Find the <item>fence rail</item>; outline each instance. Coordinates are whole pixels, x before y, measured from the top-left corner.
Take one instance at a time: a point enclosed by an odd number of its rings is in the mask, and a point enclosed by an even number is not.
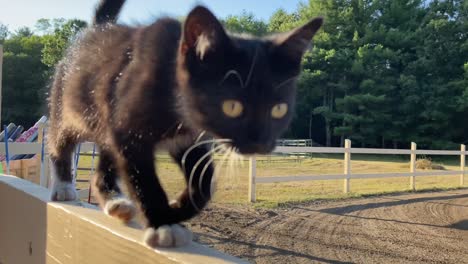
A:
[[[351,180],[356,179],[372,179],[381,178],[408,177],[409,181],[410,189],[415,190],[415,178],[424,176],[455,175],[460,175],[460,185],[464,186],[465,162],[467,153],[465,145],[461,145],[460,150],[418,150],[416,143],[413,142],[410,149],[386,149],[364,148],[351,148],[351,140],[345,140],[345,147],[319,147],[297,146],[277,146],[273,152],[279,154],[315,153],[334,154],[343,154],[344,159],[343,174],[308,175],[302,176],[297,175],[281,176],[257,177],[257,158],[251,157],[249,163],[249,188],[248,199],[251,203],[256,201],[256,184],[291,182],[306,181],[329,180],[343,180],[343,193],[349,193],[351,189]],[[382,173],[352,173],[351,166],[352,158],[352,154],[398,155],[410,155],[410,168],[409,172]],[[416,171],[416,155],[437,155],[460,156],[460,169],[448,171]],[[41,143],[9,143],[9,155],[26,154],[36,154],[45,155],[45,160],[47,160],[47,152],[41,154]],[[93,151],[94,143],[87,142],[80,145],[80,153],[88,153]],[[5,155],[5,145],[0,143],[0,155]],[[41,180],[41,185],[47,186],[48,180]],[[41,179],[48,178],[49,175],[42,175]]]
[[[412,141],[410,149],[386,149],[364,148],[351,148],[351,140],[345,140],[345,147],[341,148],[333,147],[306,147],[276,146],[274,153],[290,154],[293,153],[313,153],[336,154],[344,154],[343,174],[335,174],[298,176],[294,175],[288,176],[255,177],[256,173],[256,166],[255,157],[250,157],[249,176],[249,202],[256,202],[256,184],[306,181],[329,180],[344,180],[343,193],[349,193],[351,188],[351,179],[371,179],[382,178],[409,177],[409,181],[410,189],[415,190],[415,177],[432,176],[460,175],[460,185],[464,186],[465,165],[465,161],[467,153],[465,145],[461,145],[460,150],[417,150],[417,144]],[[389,155],[410,155],[410,172],[386,173],[352,173],[351,166],[351,154],[366,154]],[[416,172],[416,155],[437,155],[460,156],[460,170],[442,171],[428,171]]]

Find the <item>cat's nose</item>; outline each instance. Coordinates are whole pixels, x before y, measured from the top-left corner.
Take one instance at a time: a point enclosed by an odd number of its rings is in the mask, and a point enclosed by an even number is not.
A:
[[[252,143],[248,144],[242,145],[238,147],[240,153],[243,154],[268,154],[274,149],[274,145],[270,144],[255,143]]]
[[[248,141],[252,143],[253,144],[257,144],[261,142],[263,138],[263,136],[260,130],[257,129],[253,129],[249,131],[247,137],[248,137]]]

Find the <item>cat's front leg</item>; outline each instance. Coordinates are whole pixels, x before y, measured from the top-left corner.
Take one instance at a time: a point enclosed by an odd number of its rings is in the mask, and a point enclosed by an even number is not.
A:
[[[180,146],[177,148],[170,149],[170,153],[173,158],[179,165],[184,174],[186,182],[186,187],[176,200],[169,202],[169,205],[172,209],[173,219],[176,223],[182,221],[188,220],[198,214],[207,204],[211,198],[211,184],[214,171],[212,163],[212,154],[209,148],[203,145],[199,146],[190,146]],[[166,225],[160,227],[156,230],[150,229],[146,232],[146,236],[145,240],[148,245],[168,244],[175,243],[176,246],[183,245],[192,240],[191,232],[178,224]]]
[[[131,196],[141,210],[146,220],[146,231],[144,241],[149,247],[170,247],[186,245],[192,241],[192,233],[178,223],[187,219],[191,216],[181,208],[175,209],[169,206],[168,199],[155,173],[154,159],[152,150],[133,149],[128,147],[121,152],[124,155],[119,155],[117,164],[121,172],[124,181]]]
[[[184,174],[187,186],[183,192],[179,195],[178,199],[170,202],[171,207],[181,209],[181,213],[186,215],[187,219],[194,216],[207,205],[211,198],[211,186],[214,169],[212,163],[212,152],[205,144],[197,146],[193,145],[170,150],[170,153],[173,158],[178,164]]]

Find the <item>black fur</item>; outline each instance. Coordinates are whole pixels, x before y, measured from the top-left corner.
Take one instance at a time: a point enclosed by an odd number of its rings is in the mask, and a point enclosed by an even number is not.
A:
[[[108,23],[112,23],[116,22],[117,18],[118,15],[122,7],[125,2],[125,0],[101,0],[99,4],[96,9],[93,24],[97,25],[100,24]]]
[[[121,193],[117,183],[118,178],[124,182],[133,199],[144,213],[148,226],[156,228],[162,225],[176,223],[192,218],[210,200],[210,185],[213,172],[212,166],[208,166],[200,188],[198,184],[201,172],[208,159],[201,163],[195,171],[192,186],[188,186],[179,198],[177,207],[171,207],[155,173],[154,151],[165,147],[184,172],[188,184],[190,174],[198,160],[208,152],[207,145],[201,145],[189,153],[183,169],[182,158],[187,149],[191,147],[202,130],[215,137],[231,139],[231,144],[242,153],[269,153],[273,148],[276,140],[289,124],[295,99],[295,80],[300,71],[300,60],[314,34],[320,27],[322,20],[317,19],[290,33],[263,39],[253,39],[228,35],[213,14],[204,7],[196,7],[189,14],[183,27],[178,21],[168,18],[160,19],[148,26],[135,28],[101,23],[114,21],[124,1],[103,1],[97,11],[95,19],[97,25],[85,31],[79,39],[70,49],[65,59],[57,65],[50,101],[49,151],[57,172],[57,179],[63,182],[71,182],[70,157],[75,144],[84,140],[94,141],[100,146],[101,158],[95,179],[96,194],[102,206],[115,193]],[[233,118],[224,115],[221,105],[226,100],[236,100],[243,103],[244,110],[240,116]],[[290,110],[281,118],[272,118],[272,107],[280,103],[288,104]],[[234,70],[239,76],[225,74]]]

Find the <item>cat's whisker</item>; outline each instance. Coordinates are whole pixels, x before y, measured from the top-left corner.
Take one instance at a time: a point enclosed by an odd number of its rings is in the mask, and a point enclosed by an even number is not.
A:
[[[235,184],[239,186],[240,180],[238,176],[239,174],[238,159],[238,155],[235,150],[235,148],[232,148],[231,156],[232,162],[232,167],[233,165],[232,172],[234,174]]]
[[[201,140],[204,135],[205,135],[206,131],[204,131],[206,130],[202,131],[196,140],[195,143],[197,143]]]
[[[225,153],[228,148],[226,144],[222,143],[219,144],[221,145],[217,145],[213,144],[213,148],[217,146],[221,146],[222,147],[215,152],[217,153]]]
[[[244,167],[245,165],[245,156],[244,156],[241,154],[239,154],[239,150],[236,148],[235,150],[237,155],[240,162],[240,167]]]
[[[239,167],[244,167],[244,159],[245,157],[241,154],[239,153],[239,149],[235,147],[234,147],[233,151],[234,151],[233,155],[235,156],[233,157],[236,157]]]
[[[224,181],[232,186],[231,187],[230,189],[233,189],[240,184],[240,177],[238,177],[240,170],[239,163],[243,158],[243,156],[239,155],[238,152],[237,148],[232,147],[230,150],[226,160],[227,162],[227,175],[229,179],[229,181]]]
[[[198,159],[198,160],[192,168],[189,178],[188,185],[188,192],[189,198],[192,204],[197,211],[199,211],[202,209],[198,208],[198,207],[193,199],[192,192],[192,184],[194,175],[198,167],[207,157],[211,157],[212,154],[218,149],[223,147],[223,145],[220,145],[204,154],[201,158]],[[204,191],[201,189],[198,191],[201,193]]]
[[[228,162],[229,166],[229,171],[228,175],[232,183],[234,168],[233,164],[234,166],[233,152],[234,154],[233,148],[231,148],[230,151],[228,159],[229,163]]]
[[[187,149],[182,157],[181,162],[181,166],[184,173],[185,175],[186,173],[185,165],[186,163],[186,159],[189,153],[196,148],[200,146],[205,144],[216,143],[224,143],[231,142],[231,140],[229,139],[211,139],[209,140],[204,140],[197,143],[196,143]]]
[[[226,178],[225,182],[229,184],[230,186],[232,183],[232,161],[231,156],[232,152],[232,148],[229,149],[229,154],[227,155],[226,162]]]
[[[233,185],[233,158],[232,153],[234,152],[234,148],[230,147],[232,148],[229,148],[229,152],[226,158],[226,176],[227,180],[225,182],[231,185]]]
[[[218,175],[220,175],[224,165],[230,152],[231,147],[225,147],[225,152],[223,156],[221,158],[219,162],[215,165],[214,176],[212,179],[211,187],[212,187],[210,191],[211,191],[211,196],[213,195],[214,191],[215,182],[216,182]]]
[[[236,150],[234,150],[234,154],[233,154],[235,158],[236,168],[236,172],[239,176],[239,173],[242,167],[241,160],[242,159],[241,155],[238,154]]]
[[[215,157],[214,155],[219,154],[217,153],[222,153],[226,154],[226,153],[228,149],[225,145],[219,145],[220,148],[215,150],[209,161],[207,162],[201,172],[201,174],[199,180],[198,186],[200,190],[202,189],[202,185],[203,179],[207,170],[209,167],[214,161]],[[213,172],[212,179],[210,185],[210,193],[212,196],[213,191],[214,179],[216,176],[216,169],[217,165],[214,166],[212,174]],[[206,198],[203,192],[200,192],[201,196],[202,194],[203,199],[207,199]]]
[[[276,90],[280,87],[291,81],[295,80],[297,77],[298,76],[294,76],[294,77],[289,78],[277,85],[272,89]]]

